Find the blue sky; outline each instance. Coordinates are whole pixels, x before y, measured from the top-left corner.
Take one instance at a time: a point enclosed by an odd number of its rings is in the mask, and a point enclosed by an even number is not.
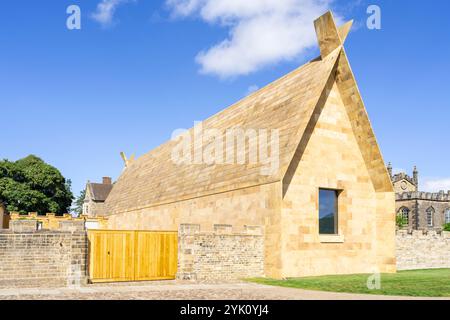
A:
[[[1,122],[0,157],[15,160],[30,154],[36,154],[60,169],[65,176],[73,181],[74,193],[78,194],[87,180],[100,181],[102,176],[118,177],[123,167],[119,152],[141,155],[168,140],[175,129],[192,127],[195,120],[205,119],[242,98],[253,88],[262,87],[318,55],[318,46],[312,45],[308,25],[312,26],[313,14],[328,6],[343,20],[356,19],[356,27],[346,42],[346,49],[356,76],[385,160],[393,163],[394,168],[411,171],[413,165],[418,165],[423,189],[450,189],[449,138],[450,101],[448,97],[450,66],[450,1],[442,0],[421,2],[401,0],[371,1],[338,1],[317,5],[318,0],[292,0],[297,4],[288,20],[278,21],[268,13],[259,13],[258,0],[248,0],[249,6],[235,11],[219,10],[213,0],[203,0],[189,8],[189,0],[148,1],[103,0],[113,7],[98,6],[102,0],[43,0],[2,1],[0,8],[0,96]],[[67,30],[66,25],[66,8],[73,4],[81,7],[82,30]],[[382,13],[382,30],[370,30],[366,27],[367,7],[371,4],[379,5]],[[286,40],[276,47],[270,41],[280,41],[266,36],[274,30]]]

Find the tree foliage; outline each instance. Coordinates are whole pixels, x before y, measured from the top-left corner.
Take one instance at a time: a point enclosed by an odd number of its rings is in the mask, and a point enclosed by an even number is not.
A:
[[[406,227],[408,225],[408,221],[407,220],[402,214],[398,214],[396,217],[396,226],[401,229],[402,228]]]
[[[36,212],[40,214],[50,213],[62,214],[68,212],[73,199],[73,195],[71,191],[71,182],[63,177],[59,170],[33,155],[31,155],[15,162],[11,162],[7,160],[0,161],[0,201],[4,203],[8,211],[21,213]]]
[[[86,190],[85,189],[81,191],[79,195],[74,202],[74,207],[73,211],[79,216],[82,214],[83,210],[83,206],[86,194]]]

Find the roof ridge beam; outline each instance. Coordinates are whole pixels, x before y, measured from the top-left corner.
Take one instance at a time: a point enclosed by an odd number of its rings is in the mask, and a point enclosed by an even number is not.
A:
[[[349,21],[339,28],[336,25],[335,20],[331,11],[329,11],[313,22],[314,24],[317,36],[321,54],[322,59],[329,55],[332,52],[339,47],[342,47],[351,29],[354,20]]]

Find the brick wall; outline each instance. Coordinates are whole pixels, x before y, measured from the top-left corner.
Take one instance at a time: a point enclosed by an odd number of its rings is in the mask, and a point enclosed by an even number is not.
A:
[[[13,222],[10,230],[0,230],[0,288],[35,287],[63,287],[86,282],[87,237],[86,233],[80,226],[72,224],[65,224],[60,231],[36,231],[37,221],[24,220]]]
[[[232,225],[215,225],[213,232],[201,232],[200,225],[190,224],[181,224],[179,230],[178,278],[185,280],[232,280],[253,277],[259,277],[264,275],[264,240],[262,228],[258,227],[245,227],[244,231],[240,233],[232,233]]]
[[[397,269],[400,270],[425,269],[438,268],[450,268],[450,232],[446,232],[438,233],[434,231],[422,232],[424,231],[415,231],[409,232],[405,230],[397,231],[396,240],[396,247]]]

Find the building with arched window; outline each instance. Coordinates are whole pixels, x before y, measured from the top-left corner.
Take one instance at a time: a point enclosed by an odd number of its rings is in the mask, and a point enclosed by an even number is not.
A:
[[[408,208],[404,207],[403,207],[398,211],[398,215],[402,215],[401,216],[404,220],[406,225],[409,226],[410,217],[409,219],[410,210]]]
[[[415,166],[412,177],[404,173],[392,174],[392,167],[389,163],[388,169],[396,194],[396,209],[397,215],[401,215],[408,222],[406,227],[410,229],[421,230],[442,230],[444,224],[450,223],[450,191],[441,191],[437,193],[423,192],[419,192],[419,172]]]

